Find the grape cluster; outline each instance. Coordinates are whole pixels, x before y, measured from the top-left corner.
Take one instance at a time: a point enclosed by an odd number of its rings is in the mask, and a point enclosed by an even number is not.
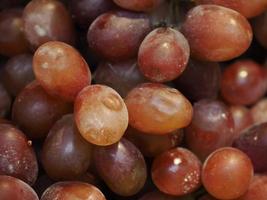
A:
[[[267,0],[0,0],[0,200],[267,200],[267,58]]]

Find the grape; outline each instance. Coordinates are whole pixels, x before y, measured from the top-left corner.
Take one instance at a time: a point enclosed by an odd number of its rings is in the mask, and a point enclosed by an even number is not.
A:
[[[106,199],[100,190],[94,186],[86,183],[80,182],[58,182],[49,187],[43,194],[41,198],[41,200],[56,200],[83,200],[87,199],[98,200],[106,200]]]
[[[148,16],[144,14],[125,11],[114,11],[112,12],[108,12],[99,16],[91,25],[89,28],[87,36],[89,47],[93,52],[102,58],[108,60],[112,61],[116,61],[127,60],[136,56],[138,52],[138,49],[142,41],[149,32],[151,28]]]
[[[5,124],[0,124],[0,175],[8,175],[13,176],[22,180],[26,182],[31,185],[36,181],[38,173],[38,166],[36,156],[32,147],[31,146],[31,141],[28,141],[25,135],[20,131],[11,125]]]
[[[266,141],[267,133],[267,123],[264,123],[254,126],[243,132],[241,136],[235,140],[233,145],[244,152],[249,156],[253,163],[254,169],[257,172],[266,172],[267,170],[267,160],[266,156],[267,146],[267,139]]]
[[[69,6],[72,12],[75,22],[77,22],[80,27],[84,28],[88,28],[91,23],[100,15],[114,8],[116,8],[115,7],[111,0],[70,0],[69,2],[70,6]]]
[[[55,180],[72,180],[80,176],[86,172],[89,166],[91,157],[91,145],[87,141],[82,138],[75,125],[74,120],[72,115],[65,115],[58,121],[54,125],[50,131],[44,143],[42,151],[42,160],[43,166],[45,170],[49,177]]]
[[[244,195],[240,198],[237,199],[240,200],[265,200],[267,195],[267,176],[265,175],[255,175],[254,178],[253,178],[248,190],[245,195]]]
[[[267,114],[266,116],[267,108],[267,98],[263,98],[255,104],[251,109],[251,111],[254,123],[257,124],[258,124],[262,123],[267,122]]]
[[[180,75],[184,70],[188,62],[190,52],[188,43],[184,36],[178,31],[174,29],[170,28],[159,28],[154,30],[146,36],[139,49],[138,56],[138,62],[140,69],[146,78],[152,81],[157,82],[163,82],[170,81],[174,79]]]
[[[2,79],[4,85],[7,89],[10,94],[16,97],[19,93],[26,85],[34,80],[34,76],[32,66],[32,55],[28,54],[20,54],[9,59],[4,68],[2,72],[2,74],[1,81]]]
[[[167,195],[157,191],[153,192],[150,192],[146,194],[141,198],[138,200],[192,200],[194,199],[189,196],[187,197],[188,196],[184,197],[176,197]]]
[[[89,142],[98,145],[102,145],[102,146],[114,144],[114,143],[118,142],[124,133],[128,125],[128,114],[126,106],[122,99],[116,91],[111,88],[107,86],[101,85],[92,85],[84,88],[78,95],[75,101],[74,110],[75,119],[78,129],[83,137]]]
[[[182,32],[185,36],[189,43],[192,56],[201,60],[212,61],[224,61],[229,60],[238,56],[245,52],[250,45],[252,38],[252,32],[251,27],[248,21],[242,15],[235,11],[221,6],[213,5],[200,5],[191,9],[188,13],[185,21],[182,27]]]
[[[162,0],[130,0],[132,1],[126,0],[113,0],[116,4],[123,8],[128,9],[134,11],[150,11],[154,9],[159,6],[164,1]]]
[[[95,165],[98,172],[101,177],[112,191],[122,196],[130,196],[136,194],[143,187],[146,180],[147,173],[146,170],[146,164],[144,159],[140,151],[131,143],[125,139],[119,140],[119,142],[109,146],[103,147],[96,147],[93,154],[94,160]]]
[[[74,43],[74,31],[72,22],[71,17],[68,12],[64,5],[60,1],[54,0],[31,0],[25,8],[23,14],[24,26],[25,34],[28,40],[33,47],[36,48],[45,43],[49,41],[60,41],[72,44]]]
[[[33,58],[33,67],[36,78],[45,89],[49,93],[54,96],[57,96],[65,100],[73,101],[79,92],[86,86],[90,84],[91,80],[91,73],[86,62],[77,50],[65,43],[56,41],[51,41],[53,42],[48,42],[39,47],[36,51]]]
[[[197,101],[203,99],[212,99],[217,97],[219,91],[220,85],[220,80],[221,76],[220,67],[218,63],[207,62],[203,62],[196,60],[190,59],[188,64],[185,70],[175,81],[175,85],[185,96],[194,101]]]
[[[137,66],[136,60],[132,59],[134,60],[130,60],[119,62],[114,63],[110,62],[103,62],[99,64],[94,74],[94,78],[95,82],[99,84],[103,84],[111,87],[117,91],[122,97],[125,97],[129,91],[139,84],[145,82],[145,78],[143,76],[140,72]]]
[[[201,183],[200,184],[201,163],[197,157],[192,153],[188,150],[183,148],[174,148],[163,153],[154,159],[152,167],[152,178],[154,183],[158,188],[161,191],[167,194],[178,196],[186,195],[194,191],[200,187]]]
[[[227,146],[231,146],[235,136],[234,133],[234,122],[231,114],[227,106],[226,106],[221,102],[217,100],[202,100],[194,104],[194,111],[192,123],[185,129],[185,134],[186,142],[188,146],[201,160],[205,160],[206,157],[215,150],[221,147]]]
[[[53,125],[55,121],[65,114],[69,113],[72,109],[70,105],[62,101],[47,94],[44,90],[40,85],[40,84],[35,81],[25,87],[18,96],[17,96],[13,105],[12,114],[12,119],[25,133],[28,137],[33,138],[44,138],[48,133],[50,129]]]
[[[198,3],[203,4],[214,4],[219,5],[230,8],[239,12],[246,17],[249,18],[255,17],[263,12],[267,9],[267,1],[265,0],[249,0],[251,1],[243,0],[197,0]]]
[[[241,133],[241,132],[252,125],[253,125],[253,119],[252,114],[250,110],[243,106],[231,106],[230,109],[230,111],[233,117],[234,121],[234,129],[236,139]]]
[[[163,135],[155,135],[143,133],[129,126],[125,133],[125,137],[131,142],[138,147],[138,148],[142,153],[145,156],[150,157],[154,157],[167,150],[177,146],[181,143],[183,134],[181,129],[179,129],[171,133]]]
[[[2,176],[1,174],[0,179],[0,192],[1,200],[39,200],[38,196],[37,195],[33,189],[28,185],[22,181],[13,177],[7,176]]]
[[[237,149],[229,147],[225,147],[217,150],[210,155],[205,162],[203,166],[202,173],[202,182],[207,191],[213,196],[219,199],[234,199],[239,197],[244,194],[247,190],[252,179],[253,175],[253,167],[251,162],[249,158],[242,152]]]
[[[132,127],[136,129],[145,133],[154,134],[167,134],[180,128],[186,127],[190,122],[192,118],[192,106],[190,102],[177,90],[173,88],[170,88],[164,85],[155,83],[145,83],[138,86],[130,91],[125,100],[128,109],[129,115],[129,122]]]
[[[249,60],[239,60],[227,67],[223,73],[222,77],[221,88],[221,92],[224,99],[228,102],[232,104],[243,105],[249,105],[256,102],[258,100],[265,94],[266,90],[265,75],[263,70],[260,65],[259,65],[253,61]]]
[[[1,34],[0,41],[0,55],[8,56],[12,56],[23,53],[29,51],[29,46],[24,34],[23,31],[22,10],[20,9],[8,9],[10,10],[1,11],[0,14],[0,36]]]
[[[0,117],[6,117],[9,113],[11,105],[11,103],[12,101],[10,96],[6,90],[0,82]]]
[[[253,29],[255,37],[260,44],[264,47],[267,48],[267,38],[266,40],[267,34],[267,27],[266,29],[267,21],[267,12],[266,12],[261,15],[257,17],[253,20]]]

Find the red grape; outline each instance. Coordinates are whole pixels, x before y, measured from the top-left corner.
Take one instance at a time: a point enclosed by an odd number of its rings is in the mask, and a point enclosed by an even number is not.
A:
[[[111,87],[117,91],[122,97],[125,97],[129,91],[139,84],[145,82],[145,78],[143,76],[140,72],[137,66],[136,60],[128,60],[126,61],[118,62],[114,63],[108,62],[103,62],[99,64],[94,74],[94,78],[95,82],[99,84],[103,84]]]
[[[138,56],[138,62],[140,69],[146,78],[152,81],[157,82],[163,82],[170,81],[174,79],[180,75],[184,70],[188,62],[190,52],[188,43],[184,36],[178,31],[174,29],[170,28],[157,28],[147,35],[141,45],[139,49]]]
[[[177,90],[173,88],[170,88],[164,85],[155,83],[146,83],[137,86],[137,87],[130,91],[125,100],[128,109],[129,115],[129,122],[132,127],[136,129],[145,133],[154,134],[167,134],[177,129],[185,127],[191,122],[192,116],[192,106],[190,102]]]
[[[0,36],[1,34],[0,41],[0,54],[6,56],[12,56],[23,53],[29,51],[29,46],[24,34],[23,31],[22,10],[20,9],[8,9],[10,10],[1,11],[0,14]]]
[[[258,124],[262,123],[267,122],[267,114],[266,116],[267,108],[267,98],[263,98],[255,104],[253,106],[251,109],[252,116],[254,121],[254,124]]]
[[[214,4],[219,5],[230,8],[239,12],[243,15],[248,18],[254,17],[260,14],[266,10],[267,8],[267,1],[265,0],[249,0],[251,1],[245,0],[197,0],[198,3],[203,4]]]
[[[258,125],[257,125],[250,128],[243,132],[241,136],[235,140],[233,145],[244,152],[249,156],[252,161],[254,168],[255,172],[267,172],[267,159],[266,155],[267,149],[267,123],[263,123]]]
[[[56,41],[51,41],[53,42],[48,42],[39,47],[36,51],[33,58],[33,67],[36,78],[49,94],[56,96],[69,101],[73,101],[79,92],[86,86],[90,84],[91,80],[91,73],[88,66],[86,62],[77,50],[65,43]]]
[[[255,37],[263,47],[267,48],[267,27],[266,29],[267,23],[267,12],[264,13],[253,20],[253,29]]]
[[[0,176],[0,194],[1,200],[39,200],[38,196],[37,195],[33,189],[28,185],[22,181],[13,177],[7,176]]]
[[[25,33],[28,40],[33,47],[36,48],[45,43],[49,41],[60,41],[72,44],[74,43],[74,31],[72,22],[71,17],[64,5],[60,1],[54,0],[31,0],[25,8],[23,13],[24,27]]]
[[[121,141],[112,145],[104,147],[95,147],[93,155],[94,159],[93,160],[97,170],[99,174],[112,191],[122,196],[130,196],[135,194],[141,190],[145,183],[147,174],[146,169],[146,164],[144,159],[140,151],[130,142],[123,138]]]
[[[32,67],[32,55],[28,54],[21,54],[16,56],[15,56],[8,60],[2,72],[2,78],[1,76],[4,85],[7,89],[10,94],[16,97],[19,93],[26,85],[34,80],[34,75]]]
[[[25,134],[31,138],[44,138],[48,133],[51,127],[52,127],[56,120],[60,119],[64,114],[71,112],[72,108],[69,104],[66,103],[61,100],[48,95],[40,85],[40,84],[35,81],[25,87],[18,96],[17,96],[13,105],[12,114],[12,119],[25,133]]]
[[[223,73],[222,77],[221,88],[221,92],[224,99],[228,102],[232,104],[243,105],[249,105],[256,102],[258,100],[264,95],[266,91],[266,87],[265,76],[264,72],[260,65],[253,61],[249,60],[239,60],[227,67]]]
[[[174,148],[163,153],[157,157],[155,159],[153,163],[152,170],[152,178],[154,183],[158,188],[161,191],[167,194],[178,196],[186,195],[194,191],[200,187],[201,183],[200,184],[201,163],[197,157],[192,153],[188,150],[183,148]]]
[[[72,115],[65,115],[58,121],[54,125],[50,131],[43,145],[42,152],[42,163],[45,170],[49,177],[55,180],[73,180],[78,177],[85,173],[89,167],[90,162],[91,158],[91,145],[85,140],[81,136],[77,129]]]
[[[179,129],[171,133],[163,135],[157,135],[147,134],[139,131],[129,126],[125,133],[125,137],[131,142],[138,147],[138,148],[142,153],[145,156],[150,157],[154,157],[167,150],[177,146],[181,143],[183,137],[183,133],[181,129]]]
[[[0,124],[0,175],[8,175],[13,176],[22,180],[26,182],[31,185],[36,181],[38,173],[38,166],[36,156],[34,151],[31,145],[31,141],[28,141],[25,135],[20,131],[11,125],[5,124]]]
[[[221,102],[217,100],[202,100],[194,104],[194,110],[193,119],[191,123],[185,130],[186,142],[188,146],[201,160],[205,160],[206,157],[215,150],[221,147],[231,146],[235,136],[234,131],[234,122],[231,114],[227,106],[226,106]]]
[[[70,6],[69,6],[72,12],[75,22],[77,22],[80,27],[84,28],[88,28],[91,23],[100,15],[114,8],[115,7],[112,1],[110,0],[71,0],[69,1]]]
[[[239,197],[243,195],[247,190],[252,179],[253,175],[253,167],[251,162],[249,158],[242,152],[234,148],[227,147],[223,148],[217,150],[210,155],[205,162],[203,166],[202,173],[202,182],[204,186],[211,195],[219,199],[234,199]]]
[[[138,49],[142,41],[150,30],[151,29],[149,19],[147,15],[139,13],[135,13],[126,11],[115,11],[111,12],[108,12],[99,16],[91,25],[88,31],[87,38],[90,49],[96,54],[104,59],[114,61],[127,60],[136,56],[138,52]]]
[[[75,101],[74,110],[75,119],[78,129],[83,137],[88,141],[94,144],[99,145],[110,145],[115,143],[119,141],[122,136],[127,128],[128,124],[128,114],[126,106],[122,99],[116,91],[111,88],[107,86],[101,85],[92,85],[84,88],[78,95]]]
[[[128,9],[134,11],[150,11],[154,9],[159,6],[164,1],[162,0],[130,0],[132,1],[126,0],[113,0],[116,4],[123,8]]]
[[[41,198],[41,200],[91,200],[89,199],[96,200],[106,200],[106,199],[100,190],[94,186],[86,183],[80,182],[57,182],[48,188],[43,194]]]
[[[194,101],[197,101],[203,99],[209,99],[216,98],[218,94],[220,86],[220,82],[221,74],[220,67],[218,63],[208,62],[203,62],[196,60],[190,59],[188,64],[185,70],[175,81],[175,85],[185,96]]]
[[[201,60],[212,61],[224,61],[229,60],[238,56],[245,52],[248,48],[252,40],[252,32],[251,27],[248,21],[242,15],[235,11],[221,6],[213,5],[200,5],[191,9],[188,13],[185,21],[182,27],[182,31],[187,39],[189,43],[192,56]]]

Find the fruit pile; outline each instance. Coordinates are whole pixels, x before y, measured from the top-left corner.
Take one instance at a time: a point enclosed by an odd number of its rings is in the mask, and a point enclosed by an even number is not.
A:
[[[267,0],[0,0],[0,200],[267,200],[267,195],[267,72]]]

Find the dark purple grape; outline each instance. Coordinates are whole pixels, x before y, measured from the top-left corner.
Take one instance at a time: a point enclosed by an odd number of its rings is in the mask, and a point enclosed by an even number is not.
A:
[[[110,0],[69,0],[70,7],[74,20],[80,27],[84,28],[88,28],[91,23],[100,15],[114,8],[115,8],[114,3]]]
[[[100,176],[105,182],[112,191],[122,196],[130,196],[135,194],[141,190],[145,183],[147,175],[146,164],[144,159],[141,153],[132,143],[125,139],[124,139],[112,145],[104,147],[96,147],[93,154],[94,159],[94,163],[98,172]]]
[[[17,96],[18,94],[26,85],[34,80],[34,76],[32,66],[32,55],[28,54],[20,54],[8,60],[2,72],[2,78],[1,76],[4,85],[10,94],[14,96]]]
[[[38,173],[38,166],[36,156],[34,151],[31,145],[31,141],[27,140],[26,136],[22,132],[11,125],[5,124],[0,124],[0,175],[8,175],[13,176],[22,180],[31,185],[36,181]]]
[[[99,64],[94,74],[94,78],[95,82],[99,84],[103,84],[109,86],[114,89],[123,97],[125,97],[129,91],[139,84],[144,82],[146,81],[144,77],[140,72],[137,66],[136,60],[132,59],[134,60],[129,60],[115,63],[109,62],[103,62]]]
[[[257,125],[250,128],[242,133],[240,137],[235,140],[233,146],[241,150],[247,154],[250,158],[252,161],[254,168],[255,172],[267,172],[267,158],[266,154],[267,150],[267,123],[264,123]]]
[[[11,108],[11,106],[12,100],[10,96],[6,90],[0,82],[0,117],[6,117],[8,115]]]
[[[50,131],[44,143],[42,150],[42,163],[45,170],[49,177],[55,180],[73,180],[79,177],[86,172],[89,166],[91,159],[91,144],[84,140],[77,129],[72,115],[66,115],[56,122]]]
[[[185,70],[175,81],[176,86],[185,96],[194,101],[198,101],[202,99],[214,99],[217,97],[220,87],[220,83],[221,73],[219,64],[214,62],[204,62],[196,60],[190,59],[188,64]]]

